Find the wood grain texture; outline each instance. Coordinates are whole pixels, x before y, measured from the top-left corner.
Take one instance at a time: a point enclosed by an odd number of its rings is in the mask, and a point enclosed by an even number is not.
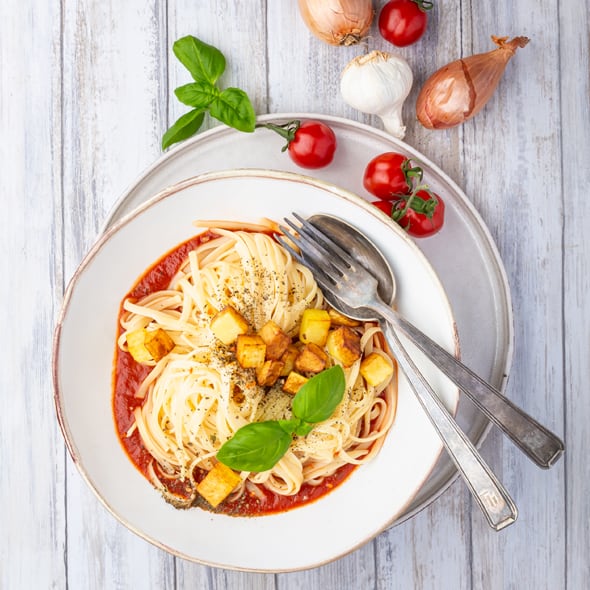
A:
[[[165,125],[165,69],[162,57],[166,25],[160,2],[95,2],[82,0],[64,3],[62,40],[63,64],[63,111],[64,260],[66,277],[70,276],[98,233],[107,212],[123,190],[159,153],[160,136]],[[74,588],[106,588],[115,583],[122,588],[134,586],[143,587],[174,588],[174,558],[146,543],[122,527],[101,505],[69,461],[67,475],[67,546],[66,559],[69,585]]]
[[[437,588],[442,579],[451,588],[468,588],[470,581],[471,524],[468,516],[470,512],[470,495],[461,481],[456,481],[441,499],[409,521],[384,533],[376,540],[377,586],[378,590],[412,588]],[[462,130],[457,128],[441,132],[432,132],[422,127],[415,118],[415,102],[419,91],[427,77],[448,61],[451,54],[454,58],[461,53],[461,7],[460,3],[441,5],[437,3],[430,16],[430,24],[423,40],[431,49],[425,52],[421,44],[399,49],[394,48],[377,34],[372,40],[371,48],[399,53],[406,58],[414,73],[414,83],[410,94],[404,106],[404,119],[407,129],[405,140],[423,153],[461,185],[463,171],[460,158]],[[380,121],[372,121],[373,125],[380,127]],[[380,7],[387,2],[379,2]]]
[[[562,148],[561,159],[562,253],[564,375],[563,382],[556,384],[563,398],[555,404],[563,404],[566,449],[565,466],[565,535],[560,540],[565,552],[564,583],[569,588],[584,588],[590,578],[590,503],[588,499],[590,431],[585,425],[590,422],[590,408],[586,394],[588,384],[590,340],[590,313],[587,296],[590,291],[590,241],[587,234],[587,216],[581,212],[590,182],[590,46],[587,28],[579,25],[590,17],[588,4],[579,7],[572,3],[561,3],[559,29],[560,111],[561,115],[560,138]]]
[[[515,369],[509,380],[507,394],[533,415],[542,417],[549,427],[559,431],[562,419],[557,387],[562,381],[562,351],[559,345],[563,336],[561,319],[555,310],[561,309],[563,292],[554,279],[561,275],[561,219],[546,212],[554,209],[556,195],[560,194],[559,95],[558,76],[531,75],[531,72],[558,72],[557,4],[545,4],[533,14],[523,6],[500,2],[494,7],[475,4],[464,12],[464,32],[470,34],[472,41],[470,51],[477,53],[492,49],[490,34],[526,35],[532,39],[529,45],[518,52],[508,65],[496,92],[481,114],[464,126],[464,160],[471,170],[464,187],[491,228],[507,270],[515,316]],[[504,439],[496,448],[503,452],[495,457],[498,474],[512,493],[520,512],[518,526],[495,536],[474,520],[473,570],[492,587],[519,588],[519,580],[525,579],[534,587],[545,587],[548,580],[559,580],[564,567],[564,546],[559,541],[565,516],[563,502],[564,485],[563,462],[550,472],[540,471]],[[551,559],[539,561],[537,557],[545,545],[552,547]],[[489,562],[489,554],[500,556],[499,564]],[[493,149],[493,156],[482,148],[487,145]],[[509,13],[512,20],[508,23],[502,16]]]
[[[147,543],[118,523],[93,495],[68,457],[54,417],[51,390],[51,336],[67,281],[97,235],[107,214],[123,190],[159,155],[162,132],[186,109],[174,98],[173,89],[190,78],[171,52],[173,40],[190,33],[221,49],[228,59],[221,85],[246,89],[257,112],[311,112],[342,116],[381,127],[380,120],[349,108],[339,96],[339,74],[352,57],[372,49],[395,50],[381,39],[375,24],[365,45],[334,48],[316,39],[301,21],[295,1],[132,0],[5,1],[0,4],[0,189],[1,324],[6,335],[1,353],[0,478],[0,590],[35,588],[117,588],[281,590],[358,588],[363,590],[418,589],[496,590],[528,588],[577,590],[587,586],[590,575],[589,430],[590,400],[587,394],[590,315],[586,301],[590,285],[590,243],[585,232],[590,215],[584,201],[590,179],[590,136],[588,6],[571,2],[436,3],[427,33],[419,44],[398,50],[414,69],[415,83],[404,109],[408,142],[444,169],[465,191],[489,227],[501,253],[511,287],[515,317],[515,359],[506,394],[566,440],[566,457],[550,471],[540,471],[496,431],[482,444],[482,453],[513,495],[521,513],[516,524],[498,534],[488,528],[461,481],[455,482],[443,497],[409,521],[391,529],[344,558],[310,571],[272,575],[225,571],[177,559]],[[415,121],[414,102],[426,76],[455,58],[492,49],[490,35],[529,35],[531,43],[515,55],[489,104],[475,119],[455,129],[433,133]],[[203,129],[219,124],[208,117]],[[373,2],[377,11],[386,0]]]
[[[247,3],[242,2],[202,0],[198,2],[183,0],[171,0],[168,4],[168,46],[170,103],[169,112],[171,123],[188,109],[173,96],[173,89],[191,81],[190,75],[172,53],[172,45],[175,40],[189,34],[217,47],[226,57],[226,69],[219,81],[220,88],[237,87],[247,92],[253,104],[255,112],[259,114],[267,112],[268,91],[266,69],[266,21],[265,2],[258,0],[252,0]],[[207,114],[202,129],[208,129],[220,123]]]
[[[0,292],[2,333],[0,383],[0,401],[7,411],[0,411],[0,463],[2,470],[0,524],[0,588],[27,588],[37,582],[47,588],[63,588],[67,580],[66,564],[63,558],[66,540],[65,457],[63,443],[53,416],[50,366],[52,331],[63,289],[60,155],[61,151],[60,46],[57,42],[60,24],[59,6],[1,3],[0,8],[0,89],[0,127],[3,137],[0,147],[0,192],[2,203],[0,222]],[[21,31],[35,43],[22,43]]]

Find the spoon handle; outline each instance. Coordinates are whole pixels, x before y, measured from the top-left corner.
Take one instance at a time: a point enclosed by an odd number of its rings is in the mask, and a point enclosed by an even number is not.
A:
[[[549,468],[557,461],[564,451],[564,444],[558,437],[547,429],[485,381],[409,322],[392,309],[394,317],[393,323],[420,349],[430,358],[435,365],[457,385],[492,422],[496,425],[533,461],[542,468]]]
[[[495,476],[429,385],[405,350],[396,333],[389,323],[383,322],[384,331],[389,345],[401,369],[405,374],[411,386],[448,452],[492,528],[498,531],[513,523],[517,517],[517,510],[509,494]],[[373,307],[387,322],[392,322],[390,308],[377,302]]]

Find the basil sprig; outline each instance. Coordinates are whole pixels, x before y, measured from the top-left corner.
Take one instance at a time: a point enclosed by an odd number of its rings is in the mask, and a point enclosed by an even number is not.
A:
[[[226,60],[222,53],[216,48],[190,35],[179,39],[173,45],[174,54],[190,73],[194,82],[176,88],[175,93],[179,101],[193,108],[183,115],[167,130],[162,139],[162,150],[195,134],[201,126],[206,112],[226,125],[244,132],[253,132],[255,128],[255,113],[249,97],[243,90],[236,88],[228,88],[223,90],[218,87],[218,80],[225,70]]]
[[[232,438],[223,444],[217,454],[217,459],[230,468],[240,471],[262,472],[271,469],[287,451],[294,435],[305,436],[312,430],[314,424],[328,419],[333,413],[343,397],[345,389],[345,379],[343,369],[337,365],[310,378],[299,390],[293,399],[292,406],[293,419],[288,420],[268,421],[251,423],[239,429]]]

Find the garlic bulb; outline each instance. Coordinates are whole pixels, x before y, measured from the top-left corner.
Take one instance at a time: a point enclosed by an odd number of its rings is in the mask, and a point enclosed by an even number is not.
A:
[[[382,120],[386,131],[400,139],[404,138],[406,130],[402,120],[402,106],[410,91],[413,81],[412,71],[406,60],[400,56],[376,50],[367,54],[356,57],[346,66],[342,73],[340,86],[343,99],[351,106],[365,113],[378,115]]]

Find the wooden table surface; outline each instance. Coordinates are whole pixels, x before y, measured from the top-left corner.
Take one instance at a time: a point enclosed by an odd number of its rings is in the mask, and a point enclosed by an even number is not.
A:
[[[515,498],[520,511],[519,521],[499,534],[489,530],[460,480],[427,509],[344,558],[314,570],[273,575],[225,571],[177,559],[130,533],[105,510],[79,475],[66,451],[55,417],[51,375],[52,333],[68,280],[95,239],[114,201],[160,153],[160,139],[168,124],[185,111],[171,92],[188,77],[170,51],[173,40],[190,33],[221,49],[229,61],[223,83],[247,90],[258,113],[305,112],[338,115],[380,127],[380,122],[346,106],[339,93],[339,73],[350,59],[371,49],[393,49],[380,36],[375,24],[365,45],[342,48],[330,47],[309,34],[293,0],[124,0],[3,0],[0,4],[0,191],[1,298],[0,521],[0,586],[1,590],[122,588],[193,589],[410,589],[588,588],[590,576],[589,350],[590,316],[585,302],[590,283],[590,250],[586,232],[590,209],[586,203],[590,174],[588,3],[569,1],[436,2],[426,35],[418,44],[399,50],[414,69],[415,85],[403,112],[408,124],[407,141],[446,171],[465,191],[491,231],[506,267],[514,308],[515,356],[506,394],[565,439],[566,454],[552,470],[541,471],[495,431],[490,434],[480,449]],[[426,131],[414,119],[416,93],[429,73],[455,58],[489,50],[491,35],[528,35],[532,42],[516,54],[488,107],[473,120],[449,131]]]

